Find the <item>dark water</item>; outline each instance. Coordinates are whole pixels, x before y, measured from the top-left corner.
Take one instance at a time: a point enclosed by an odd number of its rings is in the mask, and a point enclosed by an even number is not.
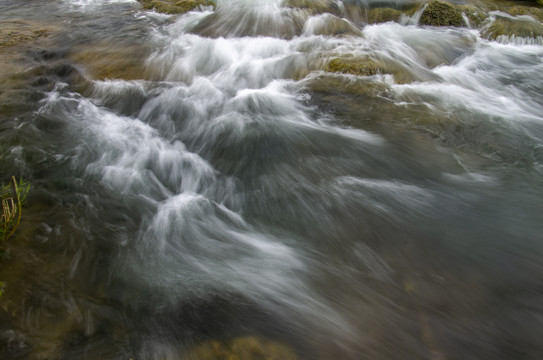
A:
[[[187,359],[193,347],[210,341],[255,336],[283,343],[303,359],[541,359],[543,355],[543,73],[543,46],[521,39],[485,40],[477,29],[418,27],[416,14],[397,23],[370,25],[346,15],[342,24],[350,33],[335,33],[332,14],[311,15],[308,11],[282,7],[275,1],[217,1],[217,7],[173,17],[143,11],[135,1],[3,1],[0,5],[0,21],[47,29],[50,36],[31,45],[3,50],[4,67],[0,79],[0,174],[6,182],[12,174],[30,181],[32,188],[19,230],[6,246],[10,252],[0,261],[0,279],[7,284],[0,305],[0,359]],[[389,74],[360,77],[322,72],[329,59],[345,56],[368,57],[400,70],[411,81],[401,81]],[[368,9],[368,3],[344,2]]]

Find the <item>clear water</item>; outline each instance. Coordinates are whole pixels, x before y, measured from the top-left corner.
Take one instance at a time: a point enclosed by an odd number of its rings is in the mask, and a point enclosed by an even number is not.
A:
[[[293,348],[300,359],[540,359],[543,355],[543,166],[543,46],[515,41],[488,42],[476,29],[417,27],[416,20],[372,25],[347,17],[342,20],[351,34],[327,33],[335,17],[280,6],[280,1],[217,1],[217,7],[174,17],[142,11],[136,1],[5,1],[0,4],[0,20],[53,25],[52,36],[9,59],[0,79],[0,174],[4,180],[15,174],[33,183],[19,232],[8,243],[9,253],[0,263],[0,279],[8,285],[0,302],[0,358],[10,359],[184,359],[192,347],[208,340],[252,336],[274,339]],[[398,81],[390,73],[364,77],[323,72],[328,59],[348,55],[373,58],[401,70],[411,81]],[[113,72],[100,76],[98,67],[111,67]]]

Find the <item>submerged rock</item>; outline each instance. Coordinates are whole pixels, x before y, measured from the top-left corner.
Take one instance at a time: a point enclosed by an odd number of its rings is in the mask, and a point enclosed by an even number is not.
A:
[[[0,112],[7,114],[18,109],[23,109],[28,107],[24,88],[27,84],[27,78],[21,74],[32,65],[28,60],[28,53],[33,49],[44,46],[51,37],[59,29],[54,26],[35,21],[19,19],[5,19],[0,22]]]
[[[13,19],[0,22],[0,48],[9,47],[32,42],[38,39],[46,37],[55,29],[50,26],[25,20]]]
[[[240,337],[227,341],[209,341],[198,346],[191,351],[182,360],[298,360],[295,353],[289,346],[273,341],[256,337]]]
[[[396,9],[390,8],[375,8],[371,9],[368,9],[366,13],[366,20],[368,24],[382,23],[394,21],[392,22],[399,22],[403,13],[402,11]]]
[[[339,8],[336,2],[331,0],[285,0],[281,5],[285,7],[303,9],[314,15],[318,14],[329,13],[336,15],[339,15]]]
[[[452,5],[448,3],[444,2],[437,1],[433,1],[427,5],[422,14],[420,20],[420,25],[439,26],[455,26],[459,27],[465,25],[461,12]]]
[[[386,0],[381,2],[371,2],[362,4],[350,2],[344,2],[343,5],[342,12],[344,16],[354,22],[359,22],[371,24],[390,22],[401,22],[403,17],[409,17],[415,14],[415,13],[419,7],[420,3],[408,0],[400,2],[394,1],[388,1]]]
[[[358,28],[348,21],[331,14],[323,14],[311,18],[307,21],[304,27],[304,34],[309,35],[341,36],[346,36],[350,35],[355,36],[362,36],[362,32]]]
[[[195,9],[201,6],[215,6],[214,2],[207,0],[144,0],[138,0],[141,4],[144,9],[153,10],[161,13],[172,14],[181,14]]]
[[[130,46],[122,48],[117,47],[111,44],[98,44],[96,45],[74,50],[70,57],[72,61],[82,66],[95,79],[101,80],[108,79],[116,79],[129,80],[144,79],[146,74],[144,65],[142,60],[146,56],[145,49],[135,46]]]

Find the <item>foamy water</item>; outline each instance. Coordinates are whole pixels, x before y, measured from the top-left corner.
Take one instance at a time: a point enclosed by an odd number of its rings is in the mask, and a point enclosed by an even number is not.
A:
[[[253,335],[275,339],[291,346],[301,359],[498,358],[524,356],[535,360],[542,350],[538,337],[540,307],[542,204],[541,162],[543,158],[542,46],[536,42],[489,41],[475,28],[418,27],[419,12],[396,23],[368,25],[349,17],[345,6],[375,7],[371,3],[337,2],[337,14],[315,14],[274,1],[224,1],[175,17],[141,10],[135,1],[65,1],[53,3],[43,19],[66,18],[48,48],[28,52],[23,93],[28,108],[8,107],[2,118],[2,166],[30,180],[33,188],[10,259],[0,265],[0,279],[10,284],[2,300],[1,355],[6,358],[183,359],[197,343]],[[325,72],[327,62],[336,58],[370,59],[389,71],[366,76]],[[98,77],[91,64],[135,66],[137,75]],[[13,16],[18,10],[8,5],[6,14]]]

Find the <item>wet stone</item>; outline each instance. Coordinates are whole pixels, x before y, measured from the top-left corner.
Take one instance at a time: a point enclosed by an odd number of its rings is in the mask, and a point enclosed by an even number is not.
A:
[[[452,5],[448,3],[444,2],[437,1],[433,1],[427,5],[422,14],[420,20],[420,25],[439,26],[454,26],[459,27],[464,26],[464,21],[460,12]]]

